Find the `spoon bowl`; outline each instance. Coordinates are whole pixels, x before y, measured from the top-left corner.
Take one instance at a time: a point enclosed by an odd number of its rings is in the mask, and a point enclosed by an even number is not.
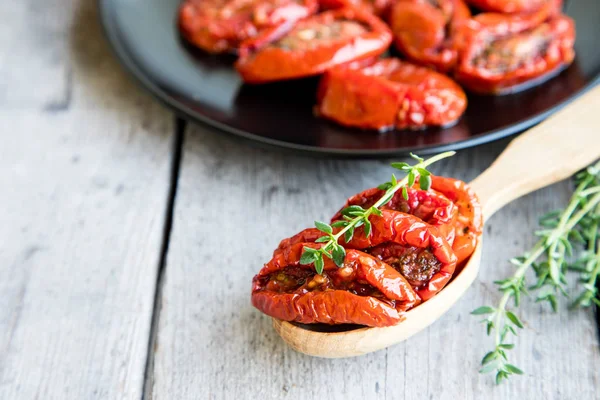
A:
[[[476,278],[481,258],[481,240],[462,272],[441,291],[437,295],[406,313],[405,318],[399,324],[390,327],[378,328],[366,327],[354,330],[342,332],[321,332],[305,329],[289,322],[273,319],[274,328],[287,344],[295,350],[308,355],[330,358],[337,358],[357,356],[376,351],[403,341],[409,337],[427,327],[444,314],[457,301]]]
[[[485,221],[504,205],[528,193],[565,179],[600,158],[600,86],[596,86],[545,121],[514,139],[493,164],[471,183],[481,202]],[[357,356],[376,351],[401,342],[422,330],[437,320],[459,300],[477,277],[481,260],[482,242],[481,238],[469,260],[451,282],[434,297],[405,313],[404,318],[399,324],[389,327],[367,327],[339,332],[322,332],[307,329],[289,322],[273,319],[273,327],[286,343],[295,350],[309,355],[328,358],[336,358]]]

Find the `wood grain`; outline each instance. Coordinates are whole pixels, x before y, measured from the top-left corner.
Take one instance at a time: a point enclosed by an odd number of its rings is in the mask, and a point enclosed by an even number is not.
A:
[[[142,391],[156,279],[163,233],[172,158],[173,134],[172,117],[132,85],[109,53],[96,20],[95,2],[80,0],[53,0],[49,1],[1,1],[0,9],[3,21],[0,27],[0,126],[3,135],[0,150],[0,185],[3,189],[0,210],[0,399],[140,399]]]
[[[512,383],[495,388],[491,377],[478,375],[479,361],[492,344],[475,317],[468,315],[472,308],[498,300],[499,296],[491,282],[510,273],[512,267],[506,262],[533,244],[532,232],[539,214],[564,204],[569,195],[569,182],[558,184],[517,201],[499,212],[487,224],[481,276],[464,298],[440,320],[420,334],[397,346],[361,357],[349,359],[319,359],[299,354],[286,347],[270,327],[270,319],[252,308],[249,301],[251,278],[268,258],[279,240],[311,225],[313,219],[326,219],[353,193],[389,179],[390,169],[383,161],[338,161],[304,159],[248,148],[193,126],[186,136],[181,174],[178,184],[173,227],[163,287],[153,378],[148,395],[155,399],[316,398],[347,399],[377,398],[382,399],[468,399],[543,398],[547,399],[594,398],[600,375],[597,366],[600,361],[593,317],[590,311],[554,314],[528,301],[523,307],[522,315],[527,324],[512,355],[514,362],[526,371],[526,378],[515,378]],[[450,161],[440,164],[433,170],[470,181],[487,167],[506,145],[505,141],[462,152]]]

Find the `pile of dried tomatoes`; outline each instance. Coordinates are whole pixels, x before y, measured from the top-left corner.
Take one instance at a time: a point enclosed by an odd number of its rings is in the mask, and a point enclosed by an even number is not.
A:
[[[324,233],[315,228],[310,228],[280,242],[271,259],[253,279],[252,304],[264,313],[278,319],[302,323],[355,324],[380,327],[394,325],[401,321],[403,312],[434,296],[446,285],[472,254],[478,242],[483,223],[479,201],[467,184],[455,179],[433,176],[429,190],[422,190],[417,186],[407,189],[406,198],[399,190],[388,203],[381,207],[381,215],[370,214],[371,231],[366,234],[364,225],[358,228],[349,242],[339,242],[347,250],[343,265],[339,266],[325,257],[323,273],[317,274],[314,264],[301,264],[301,256],[306,247],[317,249],[323,245],[317,241]],[[372,188],[351,197],[340,211],[332,217],[332,224],[343,218],[341,211],[351,206],[371,207],[384,195],[385,189]]]
[[[473,92],[487,94],[504,94],[530,87],[557,74],[573,61],[575,32],[574,21],[561,14],[562,0],[186,0],[179,10],[179,25],[183,36],[194,45],[210,53],[237,53],[239,58],[235,66],[246,83],[257,84],[322,75],[318,91],[316,111],[321,116],[346,126],[378,130],[397,129],[420,129],[430,126],[450,126],[460,119],[467,106],[467,99],[461,86]],[[406,60],[384,56],[391,44]],[[481,12],[473,16],[471,6]]]

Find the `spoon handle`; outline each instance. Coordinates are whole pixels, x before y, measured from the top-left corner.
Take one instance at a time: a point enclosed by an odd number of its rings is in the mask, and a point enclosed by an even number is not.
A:
[[[580,97],[541,123],[514,139],[489,168],[470,183],[481,200],[484,217],[488,218],[499,209],[510,202],[531,192],[567,178],[600,158],[600,85],[595,86]]]

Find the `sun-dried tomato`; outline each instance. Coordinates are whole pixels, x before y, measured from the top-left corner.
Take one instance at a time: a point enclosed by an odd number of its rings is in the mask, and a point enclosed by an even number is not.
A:
[[[462,181],[451,178],[436,176],[432,176],[432,180],[431,189],[432,189],[442,194],[453,202],[458,209],[458,213],[453,223],[455,230],[455,236],[452,245],[453,250],[457,258],[457,264],[460,265],[472,254],[477,244],[483,228],[483,217],[478,197],[470,186]]]
[[[391,42],[391,34],[388,27],[374,15],[354,8],[345,8],[328,11],[300,21],[285,33],[279,28],[267,30],[253,39],[243,43],[240,52],[240,57],[235,66],[246,83],[262,83],[306,77],[320,74],[332,67],[358,60],[368,59],[382,54]]]
[[[348,250],[342,267],[338,267],[329,259],[325,259],[324,272],[320,275],[316,274],[314,266],[299,264],[304,247],[320,248],[320,244],[299,242],[293,245],[277,250],[272,258],[253,279],[252,302],[254,306],[266,314],[278,319],[303,323],[343,324],[347,323],[381,327],[397,324],[402,318],[402,312],[416,305],[421,301],[409,284],[395,269],[373,257],[360,251]]]
[[[482,231],[483,221],[480,204],[473,190],[465,183],[459,180],[431,175],[431,184],[428,190],[419,189],[419,182],[406,190],[406,199],[401,191],[396,192],[387,203],[379,207],[379,213],[370,213],[367,224],[363,223],[354,228],[353,237],[347,242],[340,231],[345,228],[333,223],[344,219],[344,209],[356,205],[367,211],[385,194],[385,190],[377,188],[369,189],[350,197],[342,209],[332,217],[333,235],[340,235],[339,242],[347,251],[342,267],[336,266],[332,260],[324,256],[324,272],[320,275],[316,273],[315,266],[299,264],[306,246],[317,250],[326,244],[315,242],[327,234],[315,228],[306,229],[291,237],[281,241],[272,258],[253,280],[252,302],[261,311],[276,318],[304,323],[325,323],[329,324],[352,323],[370,326],[389,326],[400,322],[403,312],[436,295],[452,278],[458,265],[465,262],[475,249]]]
[[[403,212],[413,215],[428,223],[437,227],[444,236],[450,245],[453,243],[455,233],[454,222],[457,217],[458,209],[453,202],[441,194],[433,190],[426,191],[416,187],[412,188],[407,188],[407,200],[403,196],[402,191],[397,191],[389,202],[379,208]],[[332,217],[332,222],[343,219],[342,210],[349,206],[356,205],[368,209],[384,196],[385,190],[375,188],[371,188],[357,194],[349,198],[344,206]],[[317,235],[313,231],[312,235]],[[307,237],[309,240],[313,237]],[[316,240],[317,236],[312,240]]]
[[[397,49],[407,56],[410,60],[423,65],[433,67],[442,72],[446,72],[453,68],[457,61],[458,53],[456,39],[457,34],[463,25],[468,22],[471,16],[470,12],[463,0],[398,0],[391,9],[390,24],[394,37],[394,43]]]
[[[381,17],[385,17],[387,14],[393,2],[392,0],[319,0],[320,6],[324,9],[336,9],[346,7],[356,7],[367,11],[375,14]]]
[[[296,234],[288,238],[281,240],[277,248],[274,252],[274,254],[278,251],[284,248],[289,247],[298,243],[307,242],[314,242],[325,234],[316,228],[307,228]]]
[[[469,185],[462,181],[454,179],[431,175],[432,182],[430,189],[426,191],[418,188],[418,183],[412,188],[408,188],[407,193],[408,200],[404,199],[401,191],[396,192],[391,200],[380,208],[403,212],[413,215],[434,226],[442,233],[446,240],[452,247],[459,264],[468,258],[472,253],[482,232],[483,220],[480,203],[476,195]],[[377,188],[371,188],[349,198],[343,208],[332,218],[332,222],[342,219],[342,210],[350,205],[358,205],[366,209],[370,207],[384,195],[385,191]],[[315,230],[303,230],[295,240],[313,241],[322,236],[322,232]]]
[[[390,210],[382,210],[382,216],[371,215],[369,218],[372,228],[370,235],[366,236],[364,232],[364,226],[359,227],[355,232],[351,241],[347,243],[341,242],[344,247],[352,249],[358,249],[385,259],[401,272],[412,271],[419,271],[432,275],[426,282],[411,276],[406,277],[417,284],[414,288],[422,300],[427,300],[433,296],[446,285],[451,278],[455,270],[457,259],[450,245],[437,228],[426,223],[412,215]]]
[[[484,31],[489,34],[493,34],[498,35],[516,33],[532,29],[546,21],[560,15],[562,4],[562,0],[546,0],[540,8],[528,12],[512,14],[494,13],[496,12],[481,13],[475,16],[472,22],[460,29],[460,34],[471,32],[469,33]]]
[[[456,122],[465,111],[467,103],[466,95],[458,84],[446,76],[426,68],[389,58],[381,60],[372,65],[357,68],[346,66],[330,69],[323,77],[319,85],[317,111],[322,116],[346,126],[383,130],[395,127],[399,129],[421,129],[428,126],[447,126]]]
[[[431,278],[426,282],[417,280],[411,275],[404,277],[415,284],[414,288],[423,300],[429,299],[445,286],[454,273],[457,259],[451,247],[438,227],[433,226],[412,215],[387,209],[382,209],[383,217],[378,217],[372,214],[369,219],[372,225],[372,231],[368,237],[365,236],[364,227],[357,228],[352,239],[348,244],[340,239],[340,244],[349,249],[358,249],[370,254],[387,258],[387,262],[391,262],[391,257],[402,258],[401,262],[397,260],[390,264],[401,272],[430,270]],[[281,250],[302,242],[312,242],[325,234],[314,228],[308,228],[289,238],[282,240],[274,254]],[[450,225],[441,225],[440,229],[445,229]],[[336,228],[334,232],[340,231]]]
[[[235,52],[243,41],[256,36],[260,32],[268,28],[277,27],[282,28],[317,12],[318,4],[316,0],[186,0],[181,6],[179,12],[179,24],[181,33],[189,42],[206,51],[212,53]]]
[[[547,6],[534,13],[514,15],[492,14],[481,14],[475,17],[473,23],[462,32],[462,49],[455,77],[465,87],[474,92],[500,94],[515,92],[545,81],[570,65],[574,58],[575,27],[573,20],[563,15],[553,16],[556,12],[556,7]]]

